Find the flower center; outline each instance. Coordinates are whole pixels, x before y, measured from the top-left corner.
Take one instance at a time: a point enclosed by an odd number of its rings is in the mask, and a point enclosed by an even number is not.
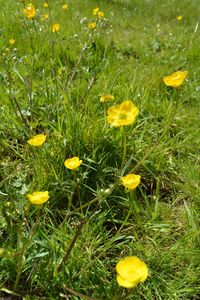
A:
[[[127,118],[127,114],[124,113],[120,113],[119,115],[119,119],[124,120],[128,119]]]

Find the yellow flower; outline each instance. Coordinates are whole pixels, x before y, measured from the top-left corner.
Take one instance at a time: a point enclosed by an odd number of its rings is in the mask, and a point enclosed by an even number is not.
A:
[[[45,14],[42,15],[41,21],[44,21],[49,18],[49,15],[45,13]]]
[[[65,5],[62,5],[63,10],[67,10],[68,8],[68,4],[63,4]]]
[[[131,288],[135,287],[138,283],[143,282],[145,281],[148,275],[148,268],[146,264],[138,258],[135,256],[129,256],[119,261],[116,266],[117,273],[117,281],[120,286],[127,288]]]
[[[46,140],[46,135],[42,134],[39,134],[33,137],[33,138],[28,140],[28,144],[30,144],[30,145],[38,147],[43,145]]]
[[[99,7],[97,7],[93,9],[93,16],[96,16],[100,10]]]
[[[32,19],[36,16],[36,11],[35,6],[31,3],[29,3],[26,8],[23,9],[23,13],[25,14],[27,18]]]
[[[70,158],[66,160],[65,160],[64,164],[66,168],[73,170],[76,169],[82,164],[82,160],[81,160],[77,157],[72,157],[74,158]]]
[[[90,22],[92,23],[88,23],[88,27],[90,30],[94,30],[96,27],[96,22]]]
[[[4,248],[0,248],[0,257],[3,256],[4,252],[5,254],[5,249]]]
[[[10,45],[14,45],[16,42],[16,40],[14,39],[9,39],[9,43]]]
[[[164,83],[168,86],[175,87],[175,88],[180,86],[183,82],[185,79],[187,75],[187,71],[178,71],[169,76],[165,76],[163,79]]]
[[[46,202],[47,202],[50,196],[49,197],[49,192],[47,191],[42,192],[38,191],[34,192],[32,194],[28,194],[27,197],[29,201],[33,204],[37,205],[41,205]]]
[[[133,174],[129,174],[125,176],[124,175],[121,179],[123,187],[124,186],[129,190],[133,190],[139,185],[141,181],[141,176],[139,175]]]
[[[108,102],[114,100],[114,96],[107,94],[109,95],[102,95],[100,98],[100,102]]]
[[[103,18],[104,16],[104,12],[103,11],[99,11],[97,14],[99,18]]]
[[[107,119],[108,123],[116,127],[127,125],[128,125],[134,122],[139,112],[138,108],[129,100],[123,102],[119,105],[116,105],[109,108],[107,112],[108,114]]]
[[[175,18],[179,21],[180,21],[184,18],[182,17],[184,16],[180,15]]]
[[[60,30],[60,24],[56,23],[54,24],[52,24],[52,32],[55,33],[59,32]]]
[[[48,3],[46,1],[43,5],[44,8],[48,8]]]

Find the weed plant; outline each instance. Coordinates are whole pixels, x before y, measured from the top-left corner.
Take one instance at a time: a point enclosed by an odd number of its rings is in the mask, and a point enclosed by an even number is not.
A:
[[[23,11],[30,1],[0,0],[0,31],[0,198],[0,299],[98,299],[195,300],[200,299],[200,250],[198,217],[200,193],[199,185],[200,179],[200,118],[199,83],[200,63],[199,23],[200,7],[199,0],[150,0],[52,1],[31,1],[36,8],[36,16],[29,19]],[[128,256],[137,256],[147,264],[150,274],[145,282],[128,291],[117,284],[115,267],[118,260]],[[109,107],[120,104],[126,100],[130,100],[140,109],[134,124],[116,127],[109,124],[107,117]],[[163,78],[179,70],[188,71],[186,79],[177,89],[164,85]],[[122,185],[121,177],[133,172],[141,176],[141,184],[134,190],[129,190]],[[26,197],[36,191],[49,191],[49,200],[41,206],[33,205]],[[72,157],[78,157],[82,162],[76,170],[67,169],[63,162]],[[46,140],[39,148],[26,143],[37,134],[45,134]],[[97,6],[105,14],[100,17],[91,14]],[[99,101],[103,95],[111,95],[115,98],[109,102]],[[57,28],[52,31],[52,24],[60,24]]]

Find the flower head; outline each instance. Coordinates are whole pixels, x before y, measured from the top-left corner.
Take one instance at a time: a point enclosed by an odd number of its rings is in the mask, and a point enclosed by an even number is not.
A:
[[[49,15],[45,13],[42,15],[41,21],[44,21],[49,18]]]
[[[135,287],[138,283],[143,282],[145,281],[148,275],[148,268],[146,264],[138,258],[135,256],[129,256],[119,261],[116,266],[117,273],[117,281],[120,286],[127,288],[131,288]]]
[[[28,144],[30,144],[30,145],[38,147],[43,145],[46,140],[46,135],[42,134],[39,134],[33,137],[33,138],[28,140]]]
[[[14,45],[16,42],[16,40],[14,39],[9,39],[9,43],[10,45]]]
[[[30,202],[35,205],[41,205],[46,202],[47,202],[50,196],[49,197],[49,192],[47,191],[42,192],[38,191],[34,192],[32,194],[28,194],[27,197]]]
[[[66,168],[73,170],[76,169],[82,164],[82,160],[81,160],[77,157],[72,157],[74,158],[70,158],[66,160],[65,160],[64,164]]]
[[[100,102],[108,102],[114,100],[114,96],[108,94],[106,95],[102,95],[100,98]]]
[[[43,5],[44,8],[48,8],[48,3],[46,1]]]
[[[119,105],[116,105],[109,108],[107,112],[108,115],[107,118],[108,123],[116,127],[127,125],[128,125],[134,122],[139,112],[138,108],[129,100],[123,102]]]
[[[179,21],[180,21],[184,18],[182,17],[184,16],[180,15],[175,18]]]
[[[63,10],[67,10],[68,8],[68,4],[63,4],[65,5],[62,5]]]
[[[168,86],[175,87],[175,88],[181,86],[179,85],[183,85],[182,84],[185,79],[187,75],[187,71],[178,71],[174,73],[169,76],[165,76],[163,79],[164,83]]]
[[[96,22],[90,22],[92,23],[88,23],[88,27],[90,30],[94,30],[96,27]]]
[[[99,11],[97,14],[99,18],[103,18],[104,16],[104,12],[103,11]]]
[[[23,13],[25,14],[28,19],[33,19],[36,15],[36,11],[35,6],[31,3],[29,3],[26,8],[23,9]]]
[[[133,190],[139,185],[141,181],[141,176],[139,175],[133,174],[129,174],[127,175],[122,177],[121,179],[122,185],[126,187],[129,190]]]
[[[0,248],[0,257],[3,256],[4,252],[5,254],[5,249],[4,248]]]
[[[60,30],[60,24],[58,23],[54,23],[56,24],[52,24],[52,32],[55,33],[59,32]]]
[[[97,7],[93,9],[93,16],[96,16],[100,10],[100,9],[101,8]]]

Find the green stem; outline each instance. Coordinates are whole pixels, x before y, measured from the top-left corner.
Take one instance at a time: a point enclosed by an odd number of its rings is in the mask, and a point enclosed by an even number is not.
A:
[[[124,135],[123,140],[123,154],[121,168],[121,172],[119,173],[122,173],[122,171],[125,161],[126,157],[127,143],[127,133],[126,126],[124,126],[123,131]]]
[[[43,211],[42,207],[38,212],[37,218],[35,223],[33,227],[30,235],[28,239],[25,243],[21,251],[18,253],[16,253],[20,256],[19,261],[17,265],[17,273],[15,282],[13,290],[15,291],[17,287],[20,280],[23,268],[23,259],[24,253],[30,244],[35,233],[37,228],[38,228],[39,221]]]
[[[79,184],[77,176],[77,172],[75,169],[73,173],[74,178],[75,188],[74,187],[74,192],[77,191],[79,201],[80,207],[82,213],[83,215],[82,205],[81,196],[80,195],[80,191]]]
[[[75,245],[77,240],[81,233],[81,231],[83,227],[86,222],[87,221],[83,219],[79,225],[73,239],[72,240],[70,245],[66,253],[58,267],[57,270],[58,273],[62,270],[63,266],[67,261],[71,253],[71,252]]]

